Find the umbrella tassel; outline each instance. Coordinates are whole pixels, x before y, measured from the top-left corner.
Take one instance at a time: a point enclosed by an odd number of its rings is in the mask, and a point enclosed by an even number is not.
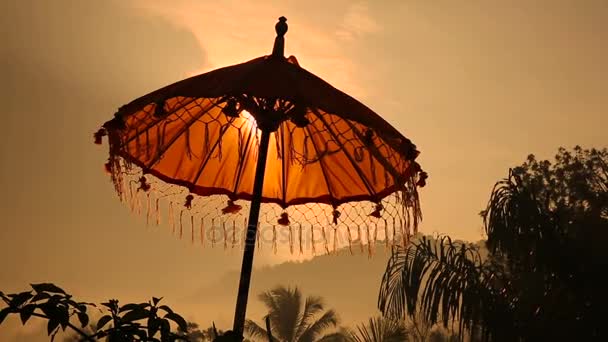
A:
[[[129,199],[126,201],[129,202],[130,207],[132,214],[135,210],[134,203],[135,202],[134,200],[133,185],[131,184],[129,184]]]
[[[299,247],[300,255],[303,254],[303,248],[302,235],[303,231],[301,223],[299,225]]]
[[[227,237],[227,233],[225,223],[225,221],[223,221],[222,224],[223,235],[224,249],[225,251],[227,248],[227,242],[228,238]]]
[[[293,235],[291,226],[288,226],[289,232],[289,238],[290,250],[290,254],[293,255],[294,250]]]
[[[369,225],[366,225],[367,239],[368,257],[370,257],[371,259],[372,253],[371,238]]]
[[[388,224],[386,219],[384,219],[384,228],[385,248],[385,252],[388,250],[389,244]]]
[[[337,255],[337,228],[334,228],[333,231],[333,253]]]
[[[150,217],[151,211],[150,213],[151,207],[150,199],[150,195],[149,193],[145,196],[147,197],[146,206],[146,226],[149,226]]]
[[[183,235],[183,219],[182,221],[183,214],[183,210],[180,210],[179,223],[179,236],[180,240],[182,239]]]
[[[402,235],[402,239],[403,247],[404,249],[407,245],[408,241],[407,236],[405,232],[405,230],[403,226],[403,222],[401,218],[401,217],[399,218],[400,230]]]
[[[311,239],[312,251],[313,255],[316,255],[315,240],[314,232],[314,228],[311,224]]]
[[[137,215],[141,215],[141,206],[142,208],[141,202],[141,198],[138,192],[137,194],[136,192],[135,197],[135,203],[136,213]]]
[[[360,247],[360,251],[362,255],[364,253],[364,249],[363,240],[362,231],[360,225],[357,225],[358,235],[359,243]]]
[[[168,218],[170,226],[172,230],[172,234],[175,234],[175,221],[174,219],[173,204],[171,200],[169,204],[169,209]]]
[[[391,250],[394,249],[396,242],[396,220],[394,216],[392,219],[393,226],[391,244]]]
[[[200,242],[202,247],[204,247],[204,232],[205,234],[204,227],[204,217],[201,217],[200,220]]]
[[[348,241],[349,245],[349,250],[351,255],[353,255],[352,244],[352,238],[351,231],[349,226],[347,226]]]
[[[216,231],[215,222],[215,218],[212,219],[211,234],[211,239],[212,249],[215,245],[216,241],[216,237],[215,235]]]
[[[156,198],[155,202],[156,220],[156,225],[158,226],[160,225],[161,215],[159,208],[159,202],[160,198]]]
[[[278,253],[277,252],[277,246],[276,229],[276,225],[273,225],[273,233],[272,242],[274,254]]]
[[[322,235],[324,242],[324,246],[326,253],[326,254],[330,254],[328,243],[327,236],[326,237],[325,227],[322,227]]]
[[[235,222],[233,219],[232,232],[232,244],[231,248],[233,249],[236,245],[236,227]]]
[[[195,216],[191,215],[191,244],[194,245],[194,240],[195,236],[194,231],[194,217]]]

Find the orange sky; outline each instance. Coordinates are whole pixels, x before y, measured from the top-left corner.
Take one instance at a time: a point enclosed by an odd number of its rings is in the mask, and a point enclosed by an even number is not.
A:
[[[101,170],[108,151],[92,144],[92,133],[122,105],[131,99],[188,76],[271,52],[276,19],[283,14],[291,25],[286,37],[286,55],[296,55],[302,66],[368,105],[412,140],[422,152],[419,160],[429,175],[428,186],[421,191],[424,220],[421,230],[426,233],[438,232],[469,240],[481,239],[481,222],[477,214],[484,207],[493,184],[530,153],[549,159],[560,146],[608,147],[608,100],[605,83],[608,78],[608,2],[602,0],[486,1],[327,1],[214,1],[108,0],[103,2],[23,0],[3,4],[0,13],[2,33],[1,55],[2,133],[0,137],[0,243],[0,290],[19,291],[31,282],[53,281],[92,301],[113,296],[143,299],[150,295],[175,296],[192,292],[240,264],[240,254],[199,249],[172,236],[166,229],[146,228],[142,219],[132,216],[116,197],[106,175]],[[264,253],[255,260],[257,265],[285,260],[289,255]],[[8,328],[0,327],[0,339],[13,333]]]

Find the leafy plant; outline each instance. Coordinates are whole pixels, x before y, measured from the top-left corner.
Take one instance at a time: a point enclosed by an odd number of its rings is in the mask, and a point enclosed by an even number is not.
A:
[[[98,308],[96,304],[76,301],[60,287],[49,283],[31,284],[32,290],[14,294],[5,294],[0,291],[0,296],[7,306],[0,311],[0,325],[9,314],[18,314],[24,326],[32,316],[47,319],[47,332],[52,342],[60,329],[64,331],[69,327],[79,335],[81,341],[95,341],[104,337],[109,342],[130,342],[134,341],[151,342],[164,342],[187,341],[186,337],[172,331],[171,321],[182,331],[186,331],[188,327],[186,321],[166,305],[159,305],[161,298],[152,298],[150,302],[120,305],[118,300],[109,300],[99,306],[99,311],[105,314],[97,321],[93,334],[84,331],[90,321],[88,309],[92,307]]]

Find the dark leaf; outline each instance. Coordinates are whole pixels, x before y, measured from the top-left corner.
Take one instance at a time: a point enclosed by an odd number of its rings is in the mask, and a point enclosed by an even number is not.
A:
[[[41,300],[50,298],[50,295],[47,293],[41,292],[43,293],[37,293],[31,300],[31,302],[35,302]]]
[[[1,310],[0,311],[0,326],[4,320],[9,313],[11,313],[11,308],[8,307]]]
[[[67,306],[62,306],[58,308],[58,311],[59,321],[61,325],[63,330],[65,331],[65,329],[69,323],[69,311]]]
[[[168,336],[170,333],[170,324],[168,320],[166,319],[162,319],[160,322],[161,339],[163,340],[168,337]]]
[[[132,304],[127,304],[121,307],[119,311],[120,312],[128,311],[133,310],[140,309],[140,305],[139,304],[135,304],[131,303]]]
[[[168,313],[173,313],[173,310],[166,305],[162,305],[158,308],[161,309],[167,312]]]
[[[186,331],[187,331],[187,323],[185,319],[179,315],[175,313],[168,313],[168,314],[164,316],[164,318],[169,319],[173,321],[178,325],[181,330]]]
[[[99,319],[97,323],[96,330],[101,330],[110,320],[111,322],[112,317],[109,315],[105,315]]]
[[[36,308],[36,305],[32,304],[29,304],[25,306],[20,310],[20,316],[23,326],[27,322],[33,313]]]
[[[89,318],[87,314],[83,312],[78,312],[77,315],[80,322],[82,328],[86,327],[89,322]]]
[[[135,333],[141,340],[142,341],[146,341],[148,336],[146,332],[147,331],[139,329],[141,330],[137,330]]]
[[[147,323],[148,329],[148,333],[150,337],[153,337],[158,331],[160,327],[160,319],[156,318],[149,318]]]
[[[152,297],[153,301],[153,305],[156,306],[160,301],[161,299],[162,301],[162,297],[160,298]]]
[[[49,319],[47,326],[47,332],[49,336],[57,329],[60,323],[58,319]]]
[[[20,306],[33,297],[33,296],[30,291],[26,291],[28,292],[23,292],[18,294],[12,298],[10,302],[10,306],[14,307],[18,307]]]
[[[55,285],[50,283],[42,283],[40,284],[31,284],[31,287],[38,293],[44,292],[59,293],[66,295],[66,292],[62,289]]]
[[[122,320],[126,322],[130,322],[135,321],[149,317],[148,316],[148,312],[149,311],[138,308],[138,309],[133,310],[126,313],[126,314],[122,316]]]

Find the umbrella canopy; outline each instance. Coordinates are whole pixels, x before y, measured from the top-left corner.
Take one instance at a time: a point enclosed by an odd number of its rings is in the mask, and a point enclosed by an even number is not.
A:
[[[377,202],[399,189],[415,183],[421,168],[413,161],[419,153],[411,142],[369,108],[297,65],[294,58],[287,59],[265,56],[240,64],[216,70],[175,83],[140,98],[122,107],[114,119],[104,125],[111,137],[113,156],[120,156],[166,182],[187,187],[191,193],[199,195],[228,195],[232,200],[251,199],[260,137],[256,125],[273,125],[265,179],[261,202],[275,203],[284,208],[296,204],[315,202],[337,206],[346,202],[366,200]],[[416,188],[409,186],[410,195],[414,194]]]
[[[273,225],[273,242],[276,243],[276,225],[289,227],[289,241],[292,251],[296,234],[302,252],[303,224],[309,224],[313,251],[315,247],[314,227],[319,225],[328,252],[326,226],[333,225],[334,250],[336,246],[337,229],[341,224],[348,232],[348,242],[352,242],[351,228],[357,227],[358,239],[362,240],[361,225],[366,229],[368,246],[371,240],[370,225],[375,241],[379,229],[384,228],[383,239],[394,244],[399,234],[404,244],[421,217],[417,189],[425,184],[426,175],[415,161],[419,153],[414,144],[366,106],[299,66],[296,57],[283,57],[284,35],[288,29],[283,16],[276,27],[277,35],[272,55],[260,57],[244,63],[219,69],[172,84],[135,100],[121,108],[94,136],[98,144],[103,136],[109,136],[110,155],[106,168],[111,175],[118,193],[140,209],[140,193],[147,194],[147,218],[153,206],[158,218],[160,198],[169,198],[169,219],[174,223],[174,204],[182,200],[179,216],[180,233],[184,213],[189,214],[193,240],[195,216],[200,217],[200,235],[203,242],[205,220],[221,218],[225,247],[229,236],[225,225],[227,217],[237,217],[250,200],[244,257],[235,324],[237,334],[242,333],[253,254],[261,211],[262,221]],[[232,219],[232,245],[236,243],[237,219]],[[212,203],[218,198],[224,198],[225,206],[221,208]],[[295,235],[291,228],[296,223],[299,230]],[[155,205],[151,204],[151,193],[156,197]]]

